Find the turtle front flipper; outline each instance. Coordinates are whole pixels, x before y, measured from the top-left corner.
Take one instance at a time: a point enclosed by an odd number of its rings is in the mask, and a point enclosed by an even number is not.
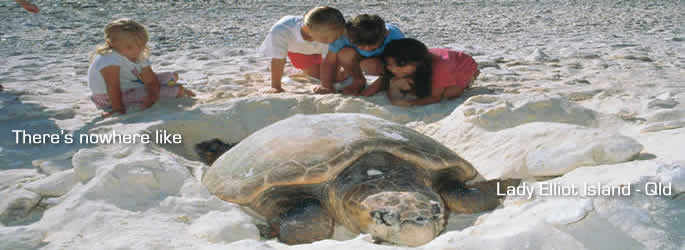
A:
[[[440,194],[450,210],[459,213],[477,213],[493,209],[500,205],[500,198],[504,198],[502,194],[506,194],[507,187],[512,186],[518,186],[521,180],[519,179],[508,179],[504,180],[493,180],[480,182],[465,186],[458,186],[456,185],[444,188]]]
[[[302,244],[331,238],[334,230],[334,223],[333,219],[321,205],[319,201],[314,199],[308,199],[296,202],[295,206],[280,215],[280,224],[278,227],[278,237],[281,242],[288,244]]]

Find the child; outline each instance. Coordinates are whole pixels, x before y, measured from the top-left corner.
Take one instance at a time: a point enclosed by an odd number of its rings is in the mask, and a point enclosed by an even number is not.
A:
[[[333,77],[337,75],[339,67],[342,67],[346,74],[352,76],[353,80],[351,84],[343,89],[343,94],[348,95],[356,95],[366,86],[366,79],[362,73],[362,71],[372,75],[380,75],[383,71],[383,64],[379,58],[385,47],[390,41],[403,38],[404,36],[400,30],[395,26],[391,24],[386,24],[383,19],[376,15],[372,15],[362,14],[349,21],[346,25],[346,35],[330,44],[322,70],[321,86],[314,92],[323,94],[333,92]]]
[[[38,13],[39,12],[39,8],[28,1],[26,0],[16,0],[16,3],[20,5],[22,7],[27,11],[34,13]],[[1,84],[0,86],[0,91],[1,93],[4,89],[4,88]]]
[[[18,4],[27,11],[30,12],[34,13],[38,13],[40,10],[37,6],[31,3],[27,0],[15,0],[17,4]]]
[[[461,95],[480,74],[476,63],[472,57],[462,52],[446,49],[429,49],[422,43],[415,39],[408,38],[393,41],[387,46],[383,55],[383,59],[386,65],[386,71],[378,85],[368,87],[370,96],[382,89],[388,89],[388,96],[392,104],[405,107],[417,105],[425,105],[439,102],[444,98],[453,99]]]
[[[148,34],[144,26],[132,20],[126,19],[118,19],[105,26],[105,44],[99,45],[94,54],[94,59],[88,71],[88,85],[92,92],[91,98],[97,107],[103,109],[111,108],[111,113],[105,113],[106,116],[116,113],[125,114],[126,106],[133,103],[143,103],[143,108],[149,107],[155,103],[159,97],[171,97],[194,96],[194,93],[180,86],[173,86],[178,77],[176,74],[170,73],[155,74],[152,69],[148,60],[149,50],[147,46]],[[160,81],[164,84],[160,87]]]
[[[281,79],[283,75],[286,55],[290,60],[294,67],[303,70],[305,74],[316,78],[320,78],[322,57],[322,53],[326,53],[328,49],[328,44],[334,41],[340,37],[344,31],[345,22],[344,17],[340,11],[334,8],[322,6],[311,9],[303,16],[287,16],[283,17],[273,26],[260,47],[259,50],[264,56],[271,57],[271,74],[272,84],[270,88],[262,92],[269,93],[274,93],[285,92],[281,85]]]

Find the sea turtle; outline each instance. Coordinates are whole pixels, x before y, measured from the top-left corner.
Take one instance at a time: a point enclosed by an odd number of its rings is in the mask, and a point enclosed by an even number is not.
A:
[[[405,126],[368,115],[358,114],[321,114],[317,115],[295,115],[257,131],[218,158],[207,171],[202,180],[209,191],[221,199],[241,205],[270,224],[261,230],[270,230],[283,242],[290,244],[307,243],[332,237],[335,224],[341,224],[350,231],[356,233],[369,233],[377,240],[403,245],[416,246],[430,241],[444,230],[449,211],[469,213],[494,209],[499,203],[498,193],[499,181],[485,181],[472,165],[438,142]],[[504,180],[500,188],[518,184],[518,180]]]

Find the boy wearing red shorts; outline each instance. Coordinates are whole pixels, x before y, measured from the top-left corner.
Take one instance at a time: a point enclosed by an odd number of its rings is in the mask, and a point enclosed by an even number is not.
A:
[[[282,88],[281,79],[283,75],[286,57],[287,56],[294,67],[301,70],[306,74],[315,78],[320,78],[322,59],[322,54],[328,52],[328,44],[336,40],[343,34],[345,25],[344,17],[340,11],[334,8],[328,7],[317,7],[310,10],[303,16],[286,16],[282,18],[273,26],[260,47],[259,50],[264,56],[271,57],[271,87],[263,91],[266,93],[278,93],[286,91]]]

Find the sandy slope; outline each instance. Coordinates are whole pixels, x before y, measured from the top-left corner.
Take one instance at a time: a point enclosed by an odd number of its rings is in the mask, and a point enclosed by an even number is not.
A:
[[[388,249],[394,247],[369,244],[367,236],[352,236],[339,232],[336,240],[291,247],[272,241],[259,241],[252,219],[235,206],[210,196],[191,171],[203,168],[191,149],[195,143],[216,137],[237,142],[262,127],[295,114],[350,112],[371,114],[406,125],[440,141],[472,163],[487,177],[522,177],[537,188],[532,198],[510,197],[501,209],[479,216],[453,216],[449,231],[422,248],[427,249],[678,249],[685,245],[685,156],[683,152],[685,137],[685,5],[680,1],[483,1],[461,2],[438,1],[409,4],[380,1],[331,1],[349,17],[362,13],[378,13],[401,28],[407,36],[425,41],[429,46],[462,49],[474,55],[483,73],[477,84],[460,99],[423,107],[407,109],[390,106],[384,95],[365,98],[310,94],[315,81],[293,76],[284,84],[289,93],[265,96],[256,91],[269,84],[268,61],[253,52],[267,30],[281,15],[302,13],[315,4],[309,1],[207,2],[159,2],[35,1],[42,13],[30,16],[9,1],[0,3],[0,82],[7,90],[0,93],[0,213],[0,248],[91,249],[95,248],[148,249],[164,248],[199,249],[303,249],[340,248]],[[157,71],[178,70],[190,87],[199,94],[196,100],[167,101],[143,112],[133,112],[121,117],[102,119],[88,99],[86,77],[88,54],[102,38],[101,28],[112,19],[129,16],[147,25],[152,35],[153,67]],[[163,130],[184,135],[181,145],[16,145],[12,129],[36,133],[100,134],[114,131],[124,133]],[[550,197],[540,193],[545,183],[616,186],[629,185],[633,192],[627,197],[579,196]],[[671,186],[671,195],[647,196],[643,187],[656,183]]]

